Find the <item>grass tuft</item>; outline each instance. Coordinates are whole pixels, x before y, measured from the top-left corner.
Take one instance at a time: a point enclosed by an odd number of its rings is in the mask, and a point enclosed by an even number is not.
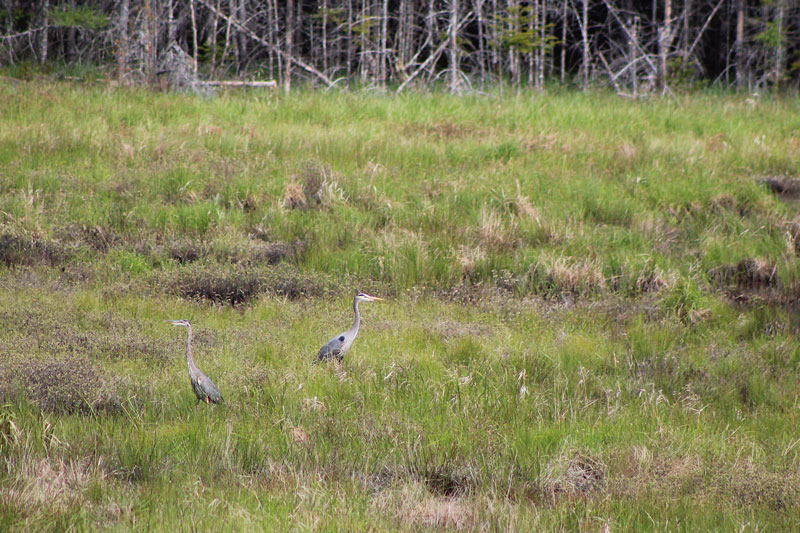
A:
[[[121,401],[114,387],[97,367],[84,359],[72,358],[60,358],[48,360],[36,360],[8,363],[0,377],[0,391],[5,401],[15,401],[23,397],[44,411],[59,414],[109,412],[119,412],[121,408]]]

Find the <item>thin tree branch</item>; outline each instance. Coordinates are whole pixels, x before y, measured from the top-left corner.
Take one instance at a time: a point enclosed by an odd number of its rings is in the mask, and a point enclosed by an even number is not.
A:
[[[238,29],[263,46],[272,50],[286,60],[314,75],[326,84],[327,87],[331,87],[335,84],[326,75],[317,69],[292,55],[289,54],[260,37],[255,32],[243,25],[238,21],[218,10],[206,0],[196,0],[198,2],[230,23]]]
[[[449,40],[444,40],[430,56],[411,74],[407,78],[398,88],[396,92],[398,95],[404,89],[406,85],[419,75],[423,71],[433,62],[439,58],[449,43]],[[473,13],[471,10],[458,25],[455,31],[457,31],[466,24],[470,22]]]
[[[695,47],[699,42],[703,34],[709,25],[714,16],[719,9],[721,7],[725,0],[720,0],[712,12],[706,20],[693,43],[687,52],[687,56],[691,56],[693,51]]]

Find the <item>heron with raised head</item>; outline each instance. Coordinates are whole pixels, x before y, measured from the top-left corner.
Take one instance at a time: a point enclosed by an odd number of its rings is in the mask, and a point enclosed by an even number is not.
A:
[[[352,327],[348,330],[332,338],[322,346],[318,353],[314,363],[331,359],[341,362],[343,357],[352,344],[358,333],[360,325],[360,314],[358,306],[359,302],[371,302],[383,300],[380,298],[372,296],[362,292],[356,295],[353,303],[354,319]]]
[[[192,352],[192,328],[190,322],[184,318],[179,320],[168,320],[173,326],[186,327],[188,331],[186,350],[186,357],[188,368],[189,376],[192,388],[198,400],[207,403],[219,403],[223,401],[221,394],[215,384],[201,371],[197,367],[194,362]]]

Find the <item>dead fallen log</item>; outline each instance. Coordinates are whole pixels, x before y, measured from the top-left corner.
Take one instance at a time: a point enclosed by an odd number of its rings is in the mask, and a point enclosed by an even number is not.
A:
[[[194,84],[213,87],[260,87],[277,88],[277,83],[275,80],[263,81],[241,81],[234,80],[230,81],[199,81]]]

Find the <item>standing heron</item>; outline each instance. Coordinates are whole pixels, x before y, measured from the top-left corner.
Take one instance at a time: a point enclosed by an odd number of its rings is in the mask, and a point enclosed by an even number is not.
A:
[[[360,325],[360,313],[358,307],[359,302],[370,302],[382,300],[382,298],[371,296],[365,293],[358,293],[355,297],[353,302],[354,318],[353,325],[349,330],[334,337],[324,344],[318,353],[315,363],[333,358],[340,362],[356,337],[358,333]]]
[[[186,356],[188,367],[189,376],[192,388],[198,400],[207,403],[221,403],[223,399],[217,387],[203,372],[198,369],[194,363],[192,352],[192,328],[190,322],[184,318],[180,320],[168,320],[173,326],[186,327],[188,331],[186,350]]]

